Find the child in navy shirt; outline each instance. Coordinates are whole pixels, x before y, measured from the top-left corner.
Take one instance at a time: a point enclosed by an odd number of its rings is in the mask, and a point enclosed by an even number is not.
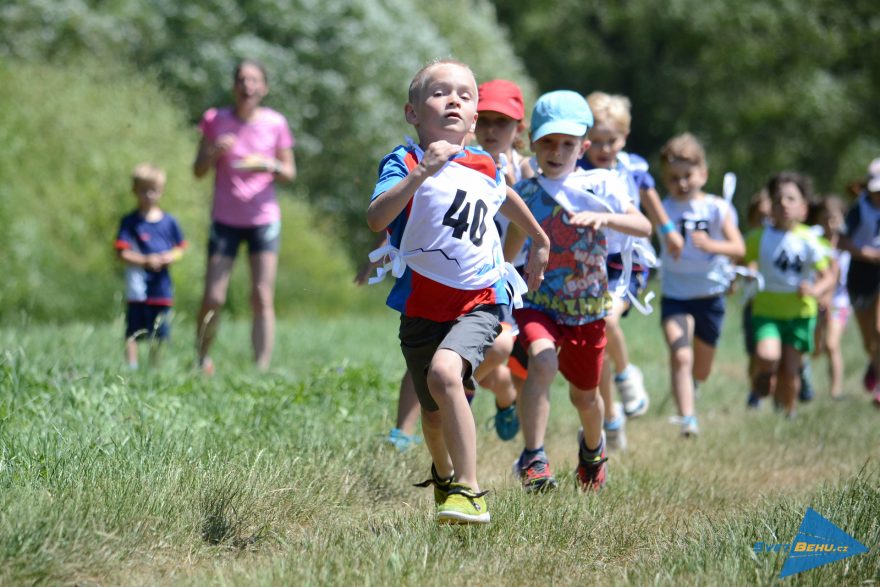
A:
[[[138,200],[138,209],[122,218],[115,244],[119,257],[126,263],[126,292],[127,302],[125,355],[128,366],[135,370],[138,365],[138,339],[165,342],[169,335],[168,317],[173,303],[173,288],[168,266],[180,259],[186,244],[183,234],[175,218],[159,208],[158,201],[164,190],[166,176],[163,170],[150,164],[137,165],[133,173],[133,192]],[[151,345],[151,362],[157,358],[158,345]]]

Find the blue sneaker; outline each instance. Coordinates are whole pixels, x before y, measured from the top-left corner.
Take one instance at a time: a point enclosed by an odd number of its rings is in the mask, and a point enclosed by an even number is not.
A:
[[[761,402],[761,398],[758,394],[751,390],[748,395],[747,402],[747,409],[759,409]]]
[[[811,401],[814,397],[814,391],[812,383],[812,378],[811,365],[810,361],[805,359],[801,367],[800,373],[801,387],[799,393],[799,401],[805,403]]]
[[[499,438],[504,441],[508,441],[514,438],[517,434],[520,428],[520,424],[516,410],[516,405],[515,403],[508,407],[503,409],[498,409],[494,418],[494,423],[496,432]]]
[[[404,452],[411,448],[412,446],[421,442],[421,439],[415,435],[406,435],[400,428],[392,428],[385,440],[388,443],[396,448],[399,452]]]

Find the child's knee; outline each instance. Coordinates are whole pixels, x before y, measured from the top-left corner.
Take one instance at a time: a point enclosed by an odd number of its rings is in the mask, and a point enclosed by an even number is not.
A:
[[[580,411],[590,411],[598,409],[600,398],[598,387],[586,390],[570,386],[569,395],[571,403]]]
[[[435,357],[428,368],[427,375],[427,379],[428,385],[432,392],[444,390],[450,387],[462,384],[462,366],[460,362],[457,362],[440,357]]]
[[[529,373],[542,379],[553,378],[558,371],[558,357],[555,350],[547,349],[529,358]]]

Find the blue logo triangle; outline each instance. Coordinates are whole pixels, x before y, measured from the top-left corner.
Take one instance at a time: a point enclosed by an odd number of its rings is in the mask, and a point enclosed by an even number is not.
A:
[[[808,508],[797,535],[791,546],[779,577],[782,578],[849,557],[867,552],[868,548],[840,529],[813,509]]]

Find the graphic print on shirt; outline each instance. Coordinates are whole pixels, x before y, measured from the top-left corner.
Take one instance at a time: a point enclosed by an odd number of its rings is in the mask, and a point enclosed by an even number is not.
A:
[[[580,325],[600,319],[611,308],[611,296],[608,290],[606,262],[609,244],[606,232],[592,228],[570,225],[569,213],[555,200],[547,194],[536,180],[527,180],[516,185],[524,200],[551,241],[549,260],[539,290],[524,295],[524,307],[538,309],[552,315],[557,323],[568,325]],[[582,201],[574,209],[584,209]]]

